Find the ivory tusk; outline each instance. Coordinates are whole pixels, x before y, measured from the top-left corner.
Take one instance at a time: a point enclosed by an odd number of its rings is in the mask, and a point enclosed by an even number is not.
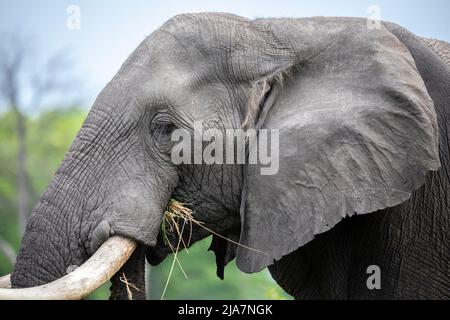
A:
[[[50,283],[35,287],[16,289],[3,289],[9,283],[9,276],[1,277],[0,279],[0,296],[0,300],[77,300],[83,298],[109,280],[125,263],[137,247],[136,241],[118,236],[115,236],[110,238],[98,249],[96,253],[81,266],[71,273]]]
[[[9,288],[11,287],[10,276],[11,275],[5,275],[7,276],[0,277],[0,288]]]

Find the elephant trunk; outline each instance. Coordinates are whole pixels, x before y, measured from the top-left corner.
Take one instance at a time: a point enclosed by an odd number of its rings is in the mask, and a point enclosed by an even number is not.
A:
[[[58,173],[55,177],[35,207],[29,219],[11,279],[12,287],[19,288],[38,286],[55,280],[67,274],[67,272],[82,264],[88,257],[83,241],[82,229],[88,227],[83,223],[82,208],[82,194],[78,183]]]

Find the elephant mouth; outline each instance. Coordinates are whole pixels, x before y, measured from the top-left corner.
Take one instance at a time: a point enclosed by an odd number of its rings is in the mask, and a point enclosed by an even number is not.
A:
[[[35,287],[19,289],[11,288],[10,277],[9,275],[0,278],[0,300],[78,300],[85,297],[111,278],[126,262],[135,250],[137,246],[136,242],[130,239],[118,236],[113,236],[103,243],[100,247],[84,264],[65,276],[47,284]]]
[[[149,264],[153,266],[157,266],[158,265],[163,261],[164,261],[170,252],[170,251],[169,247],[165,244],[163,239],[162,238],[161,234],[159,234],[158,237],[156,245],[154,247],[150,247],[146,248],[146,258]]]

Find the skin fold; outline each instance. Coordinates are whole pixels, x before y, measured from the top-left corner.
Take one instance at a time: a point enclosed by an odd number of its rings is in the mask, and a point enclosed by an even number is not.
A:
[[[366,20],[353,18],[268,19],[250,20],[229,14],[207,13],[177,15],[144,40],[123,64],[120,70],[99,95],[71,147],[31,215],[11,279],[13,287],[30,287],[50,282],[66,274],[68,267],[82,265],[112,234],[128,237],[139,242],[139,249],[112,280],[112,299],[129,299],[123,275],[135,286],[131,288],[134,299],[145,299],[144,259],[157,265],[171,252],[160,231],[164,210],[170,198],[189,204],[196,218],[210,230],[256,250],[249,250],[214,236],[211,248],[215,253],[220,278],[226,264],[235,258],[241,271],[252,273],[268,267],[277,283],[296,298],[329,299],[441,299],[450,298],[449,138],[450,72],[447,43],[421,40],[395,24],[384,23],[376,30],[368,29]],[[202,121],[205,129],[240,129],[247,119],[247,128],[280,129],[280,171],[272,176],[260,176],[260,165],[217,164],[173,165],[170,157],[172,132],[179,128],[192,131],[194,121]],[[366,268],[378,264],[382,273],[382,290],[368,290]],[[210,235],[209,231],[194,224],[185,226],[183,239],[191,244]],[[169,241],[176,247],[179,239],[175,234],[168,234]]]

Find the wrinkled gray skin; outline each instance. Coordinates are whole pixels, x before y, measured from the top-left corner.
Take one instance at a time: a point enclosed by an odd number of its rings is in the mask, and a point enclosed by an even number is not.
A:
[[[225,264],[235,257],[242,271],[255,272],[267,267],[280,285],[297,298],[331,299],[386,298],[450,298],[449,134],[447,130],[450,117],[450,70],[444,61],[448,61],[448,49],[435,48],[394,24],[383,24],[380,29],[369,30],[364,19],[342,18],[277,19],[250,20],[226,14],[196,14],[176,16],[147,38],[126,61],[119,72],[100,94],[72,146],[31,216],[12,277],[13,287],[35,286],[63,277],[69,266],[80,265],[111,235],[116,234],[136,239],[142,246],[124,268],[131,280],[142,288],[144,250],[149,261],[154,264],[163,260],[169,251],[159,234],[164,208],[171,197],[191,204],[196,219],[217,232],[266,253],[260,253],[231,245],[215,237],[211,246],[216,254],[219,277]],[[241,127],[247,114],[252,112],[255,119],[249,127],[280,129],[280,172],[273,176],[260,176],[258,166],[226,165],[173,165],[170,160],[170,134],[176,128],[192,129],[194,120],[202,120],[206,127],[222,130]],[[377,264],[381,269],[382,290],[368,290],[366,268]],[[193,225],[191,243],[208,236],[208,232]],[[122,285],[114,277],[112,298],[124,298]],[[271,89],[266,95],[256,92],[268,83]],[[256,109],[249,108],[255,96],[261,98]],[[186,226],[185,239],[191,232]]]

